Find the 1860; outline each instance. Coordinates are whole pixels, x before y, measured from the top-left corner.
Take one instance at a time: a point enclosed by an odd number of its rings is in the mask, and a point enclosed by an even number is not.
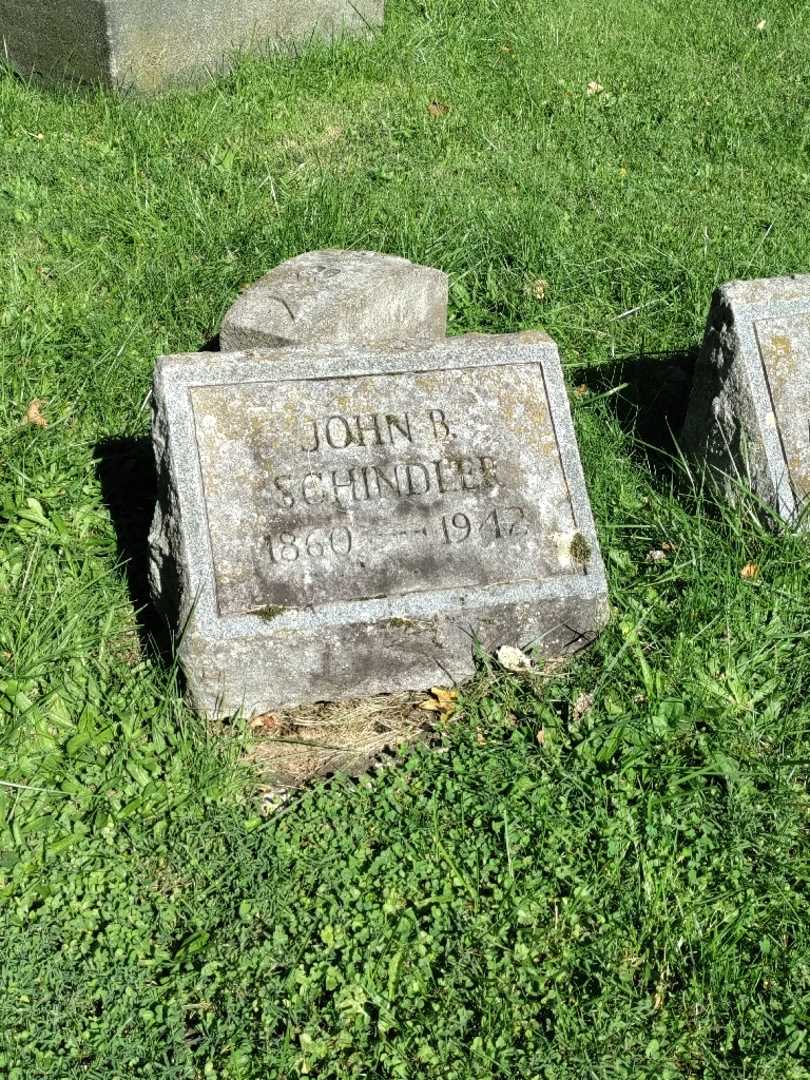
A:
[[[268,534],[266,537],[271,563],[291,563],[296,561],[302,556],[308,556],[312,558],[320,558],[331,555],[342,557],[349,555],[352,548],[352,534],[348,527],[337,526],[328,531],[321,529],[309,532],[305,537],[289,532],[282,532],[278,534]]]

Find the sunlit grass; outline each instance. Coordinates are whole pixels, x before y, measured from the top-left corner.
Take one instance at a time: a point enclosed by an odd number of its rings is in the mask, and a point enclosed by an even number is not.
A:
[[[806,540],[713,505],[675,461],[650,459],[613,408],[626,394],[603,396],[605,373],[660,363],[662,385],[699,341],[712,287],[721,280],[810,270],[808,8],[783,0],[753,10],[748,2],[391,3],[382,35],[270,64],[250,60],[200,93],[149,100],[41,91],[6,74],[0,81],[0,432],[0,830],[3,963],[0,969],[0,1075],[32,1077],[549,1077],[808,1077],[807,798],[810,568]],[[440,752],[421,751],[359,786],[339,780],[296,796],[278,819],[260,819],[253,774],[239,763],[245,731],[211,731],[183,705],[174,668],[143,640],[142,548],[149,511],[142,440],[149,432],[148,389],[155,355],[197,348],[211,338],[240,287],[297,252],[335,246],[385,250],[443,268],[451,277],[451,332],[544,327],[560,342],[567,370],[592,389],[573,396],[574,416],[611,586],[612,623],[594,648],[556,678],[520,681],[483,668]],[[664,421],[644,417],[644,439],[664,439]],[[120,547],[137,557],[126,574]]]

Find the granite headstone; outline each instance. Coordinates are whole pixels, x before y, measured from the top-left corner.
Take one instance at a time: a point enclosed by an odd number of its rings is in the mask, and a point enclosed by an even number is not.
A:
[[[557,349],[550,337],[536,335],[371,347],[317,344],[251,352],[169,356],[158,360],[154,382],[154,441],[159,473],[159,502],[150,540],[153,596],[178,629],[179,655],[194,705],[207,714],[260,713],[279,706],[447,684],[471,674],[475,643],[488,650],[507,643],[533,650],[540,656],[561,656],[590,642],[607,617],[606,583],[576,445]]]
[[[709,466],[710,474],[717,477],[727,497],[735,501],[742,487],[752,489],[762,502],[772,506],[787,522],[799,522],[810,494],[810,274],[787,277],[730,282],[720,287],[713,296],[682,437],[683,448],[690,457]]]
[[[4,55],[20,73],[54,81],[99,83],[150,92],[176,84],[209,79],[212,72],[224,68],[235,54],[247,50],[283,48],[318,37],[328,39],[345,33],[364,34],[383,21],[383,0],[273,0],[272,4],[264,0],[0,0],[0,30]]]

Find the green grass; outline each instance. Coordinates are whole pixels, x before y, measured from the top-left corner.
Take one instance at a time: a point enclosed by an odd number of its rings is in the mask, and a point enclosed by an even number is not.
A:
[[[213,335],[239,287],[290,255],[325,246],[367,247],[406,255],[450,272],[452,331],[545,327],[558,341],[576,382],[695,348],[713,285],[725,279],[810,270],[810,7],[793,1],[612,0],[541,4],[390,1],[386,29],[369,44],[347,44],[268,64],[250,60],[200,93],[139,102],[100,94],[53,94],[0,77],[0,437],[0,1074],[14,1080],[46,1078],[493,1077],[810,1077],[807,739],[810,716],[810,566],[806,539],[761,526],[749,509],[719,511],[681,471],[647,455],[613,411],[617,397],[574,396],[575,419],[611,585],[612,623],[594,648],[551,682],[499,677],[485,664],[439,754],[421,749],[359,785],[340,780],[302,793],[280,817],[260,819],[253,774],[240,762],[246,731],[211,732],[183,706],[174,671],[138,642],[138,620],[108,503],[138,537],[149,501],[126,457],[148,431],[147,391],[156,354],[194,349]],[[40,400],[47,428],[22,421],[31,400]]]

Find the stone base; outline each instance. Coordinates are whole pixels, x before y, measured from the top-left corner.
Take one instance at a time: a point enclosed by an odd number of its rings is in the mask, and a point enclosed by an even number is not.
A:
[[[248,615],[241,620],[195,619],[179,650],[190,699],[197,711],[212,717],[227,717],[239,711],[248,716],[315,701],[337,701],[461,683],[473,674],[476,645],[489,654],[504,644],[516,643],[537,658],[559,658],[589,646],[607,620],[608,609],[603,578],[596,574],[589,580],[559,582],[456,594],[428,600],[417,597],[346,604],[327,613],[292,611],[278,614],[276,627]]]
[[[226,67],[236,52],[289,47],[315,37],[329,39],[344,34],[362,34],[383,22],[384,0],[256,0],[0,0],[0,30],[4,54],[19,73],[51,82],[93,83],[151,92],[174,85],[200,82]]]

